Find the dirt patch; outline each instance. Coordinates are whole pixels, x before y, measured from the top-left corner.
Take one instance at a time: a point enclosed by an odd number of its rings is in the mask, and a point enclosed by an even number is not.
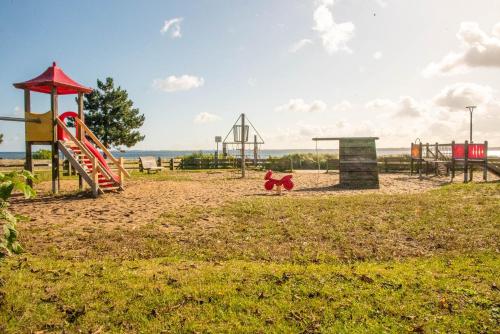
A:
[[[42,182],[36,186],[39,196],[32,201],[14,197],[11,207],[15,213],[27,216],[29,220],[20,224],[21,240],[29,252],[50,252],[54,254],[72,252],[81,256],[87,252],[88,242],[99,242],[102,253],[106,255],[106,244],[108,240],[115,248],[117,244],[123,243],[122,252],[134,247],[135,238],[140,237],[144,242],[144,232],[151,233],[149,245],[158,241],[158,233],[170,234],[174,237],[176,232],[185,228],[201,236],[207,231],[217,225],[217,217],[209,213],[228,202],[254,197],[275,196],[275,192],[266,192],[263,187],[263,172],[250,172],[246,179],[240,179],[234,172],[174,172],[177,178],[162,180],[155,176],[137,178],[127,183],[123,192],[105,194],[97,198],[93,198],[86,194],[76,193],[77,180],[61,180],[61,194],[57,196],[49,195],[50,182]],[[424,192],[448,183],[450,178],[440,177],[431,177],[420,180],[416,177],[403,174],[380,174],[380,189],[364,190],[351,190],[339,189],[334,186],[338,181],[338,174],[319,174],[315,172],[299,172],[294,174],[293,180],[296,186],[292,192],[284,192],[286,197],[295,197],[342,196],[359,193],[388,194],[404,194]],[[180,223],[173,226],[165,225],[163,231],[154,230],[148,231],[148,224],[163,222],[165,213]],[[177,244],[179,240],[172,243],[167,240],[169,245]],[[154,245],[149,247],[154,251]],[[182,220],[186,221],[183,227]]]

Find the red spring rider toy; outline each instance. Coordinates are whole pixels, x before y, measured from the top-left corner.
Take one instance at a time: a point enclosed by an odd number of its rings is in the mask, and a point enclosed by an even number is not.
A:
[[[282,185],[287,191],[293,190],[294,184],[291,180],[291,179],[293,175],[287,175],[283,177],[280,179],[276,179],[272,178],[272,174],[273,174],[272,170],[268,170],[266,174],[265,175],[264,180],[267,180],[264,185],[264,188],[269,191],[273,189],[276,184],[277,189],[276,190],[278,195],[282,194],[281,193],[281,189]]]

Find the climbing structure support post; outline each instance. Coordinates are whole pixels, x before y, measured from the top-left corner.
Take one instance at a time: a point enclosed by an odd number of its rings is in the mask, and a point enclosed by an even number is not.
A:
[[[418,167],[419,179],[422,179],[422,162],[423,154],[422,152],[423,146],[421,142],[419,143],[420,147],[420,156],[418,164]]]
[[[123,183],[124,175],[123,171],[120,168],[119,170],[119,181],[120,187],[123,187]],[[124,167],[124,158],[122,157],[119,158],[119,163],[121,167]],[[161,160],[159,157],[160,162],[161,164]]]
[[[452,141],[451,147],[452,151],[451,166],[451,179],[453,180],[455,176],[455,160],[453,152],[454,152],[455,148],[455,141]]]
[[[468,145],[468,141],[465,141],[464,150],[464,183],[467,183],[468,181],[468,167],[469,169],[468,162],[468,152],[469,148]]]
[[[53,124],[52,147],[52,191],[56,195],[59,191],[59,161],[57,139],[57,122],[56,120],[58,116],[58,99],[56,87],[52,87],[51,94],[51,111]]]
[[[30,141],[26,140],[25,147],[26,156],[25,163],[25,169],[32,173],[33,173],[32,150],[32,144]],[[31,111],[31,107],[30,92],[28,89],[24,89],[24,105],[25,119],[27,119],[27,117]],[[31,179],[27,181],[28,186],[33,186],[32,180]],[[27,128],[25,125],[25,138],[27,138]]]
[[[484,144],[484,158],[483,175],[483,180],[486,181],[487,181],[488,163],[488,153],[487,155],[488,149],[488,141],[485,141]]]
[[[85,122],[84,118],[83,105],[83,93],[78,93],[78,99],[77,97],[78,107],[78,116],[82,122]],[[83,140],[83,129],[82,129],[80,124],[75,124],[78,128],[77,135],[77,139],[81,141]],[[81,175],[79,175],[79,190],[81,191],[83,188],[83,180]]]
[[[245,176],[245,135],[246,137],[245,130],[245,115],[243,112],[241,115],[241,177],[244,178]]]
[[[439,145],[436,141],[434,149],[434,155],[435,161],[434,166],[434,170],[436,177],[439,173],[438,168],[438,157],[439,153],[438,146]]]

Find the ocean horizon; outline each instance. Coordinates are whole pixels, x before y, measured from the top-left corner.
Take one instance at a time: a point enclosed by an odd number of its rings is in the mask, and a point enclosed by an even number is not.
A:
[[[126,151],[110,151],[115,157],[132,158],[137,158],[140,156],[151,156],[165,158],[176,158],[186,156],[195,153],[213,154],[216,150],[130,150]],[[316,149],[265,149],[260,151],[259,158],[280,157],[291,154],[299,154],[316,153]],[[377,155],[382,156],[410,154],[410,148],[377,148]],[[21,151],[22,152],[0,152],[0,159],[25,159],[25,152]],[[500,157],[500,147],[493,147],[488,149],[488,156],[493,157]],[[338,154],[338,149],[318,149],[318,152],[322,154]],[[248,149],[247,154],[251,157],[252,152]],[[235,151],[231,150],[230,149],[229,154],[234,154]],[[222,154],[221,149],[218,154]]]

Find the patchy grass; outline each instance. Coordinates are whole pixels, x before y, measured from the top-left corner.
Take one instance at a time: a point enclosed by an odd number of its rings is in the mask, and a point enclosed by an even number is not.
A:
[[[192,181],[185,173],[179,174],[174,171],[162,170],[164,171],[152,172],[151,173],[136,171],[131,171],[130,173],[131,177],[130,180],[140,180],[163,181]]]
[[[500,184],[473,184],[469,185],[452,185],[423,194],[399,195],[378,195],[368,194],[345,196],[299,198],[255,197],[227,204],[221,207],[191,206],[182,211],[166,211],[154,222],[136,229],[120,228],[111,230],[92,228],[82,231],[60,228],[46,229],[44,225],[36,224],[36,230],[25,231],[21,224],[21,240],[27,249],[34,253],[59,258],[100,258],[104,256],[123,259],[141,259],[165,256],[197,260],[219,261],[236,259],[241,260],[304,263],[325,263],[341,261],[401,259],[411,257],[499,250],[500,235]],[[61,221],[62,227],[69,223]],[[61,241],[54,244],[54,238]]]
[[[500,235],[500,183],[484,184],[456,184],[426,193],[407,195],[380,195],[368,194],[325,197],[252,197],[220,206],[186,206],[183,211],[166,211],[155,221],[144,227],[112,230],[96,227],[77,231],[65,227],[71,222],[61,222],[60,228],[47,229],[38,224],[24,230],[20,223],[21,240],[28,253],[0,264],[0,332],[24,333],[43,330],[47,332],[249,332],[350,332],[361,333],[384,332],[467,332],[482,333],[495,332],[500,324],[500,262],[498,254]]]
[[[2,266],[2,296],[0,314],[0,329],[7,332],[33,332],[38,330],[79,332],[184,332],[247,332],[343,332],[362,333],[385,332],[494,332],[500,318],[498,283],[499,268],[497,255],[478,254],[473,256],[415,259],[403,262],[358,262],[354,264],[280,264],[238,261],[215,263],[162,259],[118,262],[110,260],[89,260],[81,262],[55,261],[33,257],[26,259],[12,259]]]

